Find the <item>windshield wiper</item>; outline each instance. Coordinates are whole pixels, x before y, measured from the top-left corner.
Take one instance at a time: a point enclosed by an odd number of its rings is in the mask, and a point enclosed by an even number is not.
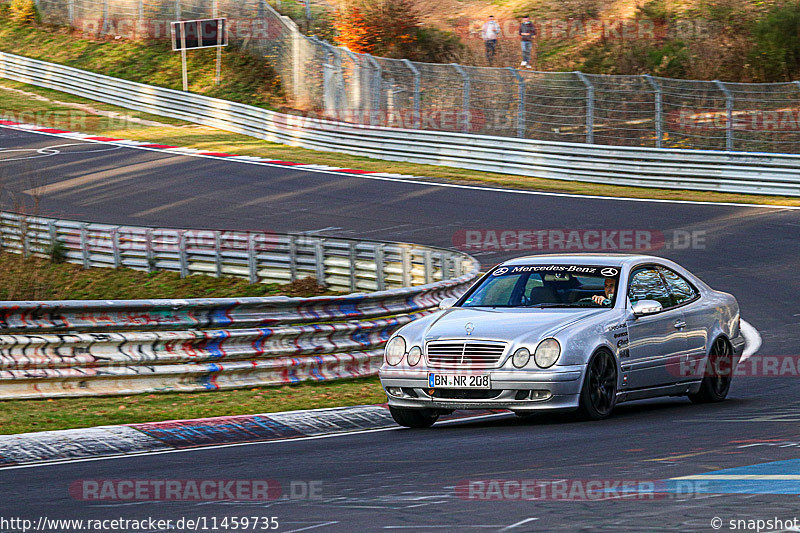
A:
[[[541,303],[522,306],[528,308],[559,308],[582,307],[598,307],[597,304],[586,302],[574,302],[572,303]]]

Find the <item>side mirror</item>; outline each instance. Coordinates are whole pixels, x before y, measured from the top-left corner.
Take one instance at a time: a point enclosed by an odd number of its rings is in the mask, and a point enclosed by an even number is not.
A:
[[[663,306],[659,302],[652,300],[640,300],[633,304],[632,309],[634,316],[638,317],[643,316],[650,315],[661,312],[663,310]]]
[[[457,302],[457,298],[445,298],[440,301],[439,305],[439,309],[441,310],[445,310],[451,308]]]

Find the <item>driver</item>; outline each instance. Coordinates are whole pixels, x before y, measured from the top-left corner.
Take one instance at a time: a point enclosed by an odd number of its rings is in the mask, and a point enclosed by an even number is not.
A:
[[[592,301],[597,304],[604,306],[610,306],[613,298],[616,286],[616,281],[612,278],[606,278],[604,285],[604,295],[596,295],[592,296]]]

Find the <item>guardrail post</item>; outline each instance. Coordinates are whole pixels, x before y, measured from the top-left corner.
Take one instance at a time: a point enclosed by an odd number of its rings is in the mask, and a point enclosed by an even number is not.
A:
[[[462,131],[468,134],[471,128],[470,121],[470,93],[471,89],[470,84],[471,81],[469,76],[460,64],[452,63],[452,65],[460,75],[462,78]]]
[[[654,121],[655,131],[655,148],[662,148],[663,130],[663,117],[662,90],[660,85],[651,75],[644,75],[645,80],[650,84],[654,91],[655,113]]]
[[[509,66],[508,68],[517,81],[518,87],[518,107],[517,130],[517,137],[524,138],[526,129],[525,118],[525,83],[524,79],[517,70]]]
[[[188,263],[186,249],[186,242],[185,231],[181,231],[179,234],[179,242],[178,240],[179,254],[180,277],[184,278],[188,276]]]
[[[83,268],[86,269],[90,268],[90,252],[88,244],[88,232],[86,223],[82,223],[80,226],[80,244],[82,256],[82,260]]]
[[[57,239],[57,230],[56,225],[54,220],[48,220],[48,249],[50,250],[50,254],[51,260],[58,240]]]
[[[357,280],[356,271],[357,267],[356,263],[357,255],[356,246],[355,242],[350,241],[349,246],[348,252],[349,260],[349,267],[350,289],[351,292],[355,292],[357,289]]]
[[[420,109],[420,71],[414,66],[412,62],[407,59],[402,59],[403,62],[412,73],[414,77],[413,100],[415,128],[421,128],[422,124]]]
[[[23,257],[28,257],[28,247],[27,226],[27,222],[24,216],[20,216],[18,220],[18,227],[20,239],[20,244]]]
[[[247,242],[248,246],[248,262],[249,282],[252,284],[258,283],[258,279],[257,260],[255,246],[255,241],[252,233],[248,233],[248,238]]]
[[[463,275],[464,273],[463,258],[457,255],[454,259],[454,275],[455,277],[459,277]]]
[[[726,151],[733,151],[734,141],[733,107],[734,105],[733,96],[729,89],[719,80],[714,80],[714,82],[718,88],[722,91],[726,99],[726,115],[727,119],[726,126]]]
[[[376,269],[376,287],[378,291],[385,290],[385,253],[383,244],[376,244],[374,250],[374,258]]]
[[[121,265],[121,258],[119,238],[119,228],[115,228],[111,230],[112,248],[113,260],[114,268],[119,268]]]
[[[147,269],[148,273],[152,273],[155,269],[156,263],[153,252],[153,229],[147,229],[145,233],[145,253],[146,257]]]
[[[317,282],[323,286],[327,286],[326,282],[325,265],[324,239],[319,239],[314,243],[315,259],[315,266]]]
[[[594,140],[594,86],[585,75],[581,72],[576,71],[575,73],[584,84],[586,88],[586,143],[593,144]]]
[[[367,58],[375,72],[372,77],[371,82],[371,96],[372,98],[371,109],[377,111],[381,109],[382,77],[382,68],[372,55],[366,54]]]
[[[289,235],[288,245],[289,259],[289,263],[290,279],[293,283],[297,278],[297,248],[296,237],[293,235]]]
[[[214,232],[215,259],[215,276],[219,278],[222,276],[222,271],[221,240],[221,234],[218,230]]]
[[[431,251],[426,249],[423,254],[424,262],[424,274],[425,284],[428,284],[432,282],[433,274],[433,268]]]
[[[412,268],[410,253],[408,249],[404,247],[401,249],[402,273],[402,283],[404,287],[411,286],[411,266]]]

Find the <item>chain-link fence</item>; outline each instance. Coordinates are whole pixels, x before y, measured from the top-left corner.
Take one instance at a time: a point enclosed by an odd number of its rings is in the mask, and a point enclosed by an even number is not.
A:
[[[294,21],[280,14],[264,0],[37,0],[44,22],[74,26],[87,32],[132,37],[169,37],[169,21],[227,16],[231,43],[255,54],[269,58],[295,108],[336,119],[370,125],[625,146],[665,147],[800,153],[800,82],[753,84],[682,80],[646,76],[616,76],[583,74],[579,72],[537,72],[507,68],[487,68],[448,64],[431,64],[361,55],[302,34]]]

